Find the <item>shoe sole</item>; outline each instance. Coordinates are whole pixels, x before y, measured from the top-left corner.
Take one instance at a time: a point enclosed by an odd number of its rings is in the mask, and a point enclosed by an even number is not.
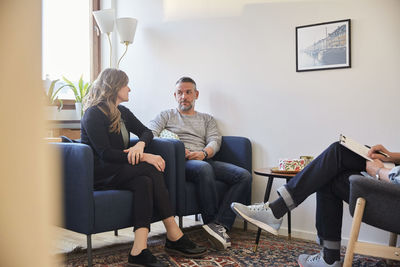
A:
[[[236,209],[236,207],[233,207],[234,212],[238,215],[240,216],[247,221],[260,228],[272,234],[277,236],[278,235],[278,231],[273,228],[267,224],[261,222],[257,220],[251,218],[241,212],[240,210]]]
[[[206,253],[207,255],[207,250],[203,251],[205,252],[194,254],[189,254],[176,250],[165,247],[164,246],[164,250],[170,254],[180,255],[191,258],[199,258],[205,255]]]
[[[227,249],[228,245],[225,241],[224,239],[214,232],[211,228],[206,225],[203,225],[202,227],[206,232],[210,238],[209,238],[213,244],[214,244],[216,248],[220,250],[224,250]]]
[[[146,265],[139,264],[127,263],[127,266],[132,267],[145,267]]]
[[[223,248],[221,243],[215,239],[210,237],[209,239],[208,237],[208,240],[211,244],[213,247],[214,248],[221,251],[227,249],[231,247],[231,244],[229,243],[228,242],[226,248]]]

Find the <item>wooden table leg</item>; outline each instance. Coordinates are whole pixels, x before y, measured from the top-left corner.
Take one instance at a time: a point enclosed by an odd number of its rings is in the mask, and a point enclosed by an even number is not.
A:
[[[267,202],[269,200],[270,194],[272,188],[272,184],[274,179],[274,177],[269,177],[268,179],[267,186],[264,197],[264,202]]]
[[[270,196],[271,188],[272,190],[272,185],[274,178],[275,177],[269,177],[268,179],[267,186],[264,197],[264,203],[268,201]],[[255,253],[257,250],[262,229],[260,228],[258,228],[254,250]]]
[[[260,228],[258,228],[256,239],[254,248],[254,252],[256,252],[258,247],[259,242],[262,229]]]

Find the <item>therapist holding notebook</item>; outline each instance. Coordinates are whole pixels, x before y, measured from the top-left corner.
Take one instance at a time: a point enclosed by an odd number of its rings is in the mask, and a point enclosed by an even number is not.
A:
[[[340,255],[341,233],[343,209],[343,201],[349,202],[350,185],[349,177],[354,174],[359,174],[366,171],[370,177],[386,182],[400,185],[400,166],[393,166],[400,163],[400,153],[391,152],[381,145],[375,145],[369,149],[345,137],[346,142],[342,142],[342,135],[341,140],[332,144],[314,160],[295,176],[289,182],[278,189],[279,198],[271,203],[264,203],[247,206],[237,203],[232,203],[232,210],[246,220],[267,231],[276,234],[281,225],[283,216],[303,202],[309,196],[315,192],[317,193],[316,224],[319,239],[322,249],[319,254],[311,255],[301,254],[297,260],[301,267],[321,266],[341,266]],[[395,163],[390,166],[383,163]]]

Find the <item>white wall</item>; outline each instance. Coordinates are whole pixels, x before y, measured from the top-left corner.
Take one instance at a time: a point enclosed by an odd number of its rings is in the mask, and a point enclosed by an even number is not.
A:
[[[183,75],[188,75],[197,80],[200,96],[196,106],[198,110],[214,114],[223,135],[241,135],[251,139],[253,146],[253,168],[276,165],[279,158],[306,155],[317,155],[343,133],[365,144],[384,143],[389,149],[400,151],[398,135],[400,128],[398,122],[400,91],[400,0],[290,1],[257,3],[245,5],[240,16],[208,17],[170,21],[164,20],[163,2],[159,0],[116,0],[117,17],[132,16],[139,20],[135,40],[119,67],[131,76],[131,101],[127,104],[143,122],[147,123],[161,110],[176,106],[172,95],[175,81]],[[295,69],[295,26],[304,25],[351,18],[352,65],[350,69],[329,70],[297,73]],[[297,236],[310,237],[314,235],[315,194],[293,212],[292,226]],[[257,202],[262,201],[266,182],[264,178],[254,175],[252,201]],[[360,238],[386,243],[386,233],[375,231],[362,231]],[[349,237],[350,217],[346,205],[343,232],[343,238]],[[123,46],[118,45],[118,55],[122,54]],[[284,181],[279,181],[274,188],[281,185]],[[272,199],[277,198],[274,192]]]

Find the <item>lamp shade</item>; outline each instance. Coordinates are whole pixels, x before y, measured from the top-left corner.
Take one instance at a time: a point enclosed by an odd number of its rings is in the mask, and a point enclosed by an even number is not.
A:
[[[138,21],[134,18],[117,18],[116,21],[117,30],[120,38],[120,42],[123,43],[128,42],[129,44],[133,43],[134,38]]]
[[[103,10],[93,11],[93,14],[98,25],[102,33],[109,33],[113,31],[114,27],[115,14],[115,10],[113,9],[105,9]]]

